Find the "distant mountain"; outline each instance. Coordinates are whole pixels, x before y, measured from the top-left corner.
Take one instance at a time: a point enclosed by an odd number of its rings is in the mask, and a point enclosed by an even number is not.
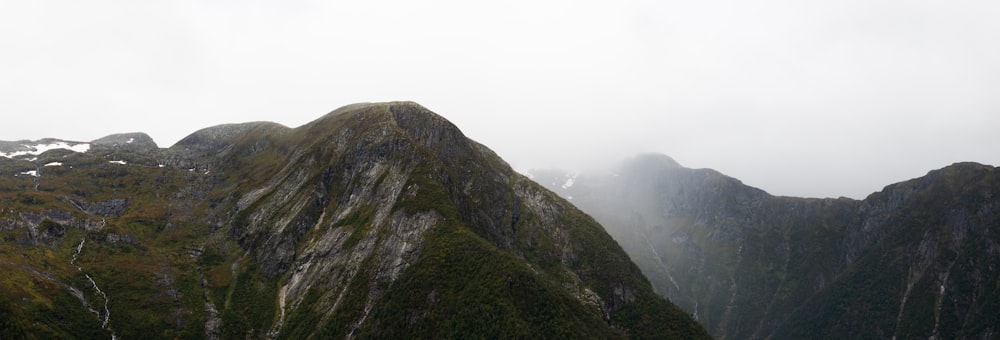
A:
[[[972,163],[955,164],[909,181],[891,185],[863,200],[776,197],[712,170],[685,168],[667,156],[651,154],[632,158],[613,172],[574,174],[553,170],[531,172],[535,180],[563,196],[602,223],[650,279],[656,290],[690,313],[719,339],[907,338],[996,338],[1000,333],[1000,171],[995,167]]]
[[[707,333],[688,315],[654,293],[645,277],[600,225],[561,198],[514,171],[488,148],[468,139],[451,123],[413,102],[350,105],[294,130],[271,122],[225,125],[199,130],[166,150],[158,147],[144,133],[115,135],[87,143],[57,140],[0,142],[0,338],[276,338],[707,338]]]

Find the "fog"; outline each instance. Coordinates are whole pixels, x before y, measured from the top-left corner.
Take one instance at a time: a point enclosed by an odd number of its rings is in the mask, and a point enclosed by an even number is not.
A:
[[[225,123],[266,120],[295,127],[349,103],[413,99],[452,121],[471,138],[489,146],[519,170],[556,167],[578,169],[616,162],[638,152],[663,152],[687,167],[709,167],[776,195],[861,198],[888,185],[961,160],[1000,165],[1000,63],[1000,3],[989,1],[720,1],[509,1],[480,4],[462,1],[370,1],[356,4],[316,1],[222,1],[7,1],[0,4],[0,113],[0,140],[58,138],[87,141],[113,133],[144,131],[165,148],[199,128]]]

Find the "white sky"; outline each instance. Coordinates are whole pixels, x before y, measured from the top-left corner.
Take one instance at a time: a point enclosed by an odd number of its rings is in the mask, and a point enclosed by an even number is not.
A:
[[[197,129],[217,124],[266,120],[297,127],[338,107],[355,102],[414,100],[451,120],[469,136],[491,147],[518,169],[582,166],[615,161],[638,152],[662,152],[690,167],[710,167],[778,195],[861,198],[888,185],[961,160],[1000,165],[1000,1],[847,0],[831,1],[762,0],[656,1],[337,1],[3,1],[0,6],[0,141],[51,137],[87,141],[114,133],[144,131],[165,148]]]

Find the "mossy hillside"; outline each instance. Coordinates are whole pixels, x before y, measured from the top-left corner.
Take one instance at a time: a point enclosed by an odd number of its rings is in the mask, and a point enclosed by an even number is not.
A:
[[[325,290],[320,286],[315,286],[309,289],[302,300],[287,316],[280,337],[289,339],[312,338],[341,338],[346,336],[366,314],[365,308],[371,299],[376,305],[382,301],[376,292],[385,291],[388,282],[379,280],[378,264],[381,260],[379,252],[370,252],[357,267],[358,271],[345,281],[342,290],[333,289]],[[375,213],[374,207],[362,206],[354,210],[342,219],[333,224],[332,228],[346,228],[349,235],[340,248],[344,251],[354,251],[359,241],[372,236],[372,219]],[[387,231],[381,228],[375,237],[375,245],[380,244],[385,239]]]
[[[563,259],[563,250],[559,249],[552,238],[538,226],[538,217],[525,206],[520,209],[519,218],[515,228],[522,236],[520,242],[523,256],[553,279],[557,281],[568,282],[579,279],[584,286],[598,294],[606,301],[618,299],[616,290],[627,289],[632,294],[640,295],[642,299],[656,296],[649,283],[636,265],[632,262],[618,243],[613,240],[593,218],[570,205],[566,205],[559,210],[554,224],[569,235],[571,240],[572,258]],[[545,199],[551,202],[562,201],[555,194],[521,177],[515,185],[527,186],[543,195]],[[632,329],[644,329],[638,334],[663,334],[661,333],[642,333],[653,329],[640,318],[620,317],[618,321],[626,321],[631,323],[620,327]],[[694,324],[685,314],[668,302],[662,305],[648,304],[643,308],[665,308],[664,312],[675,315]],[[687,328],[683,327],[671,330],[694,336],[707,336],[698,326]],[[572,277],[567,277],[563,264],[564,260],[572,272]],[[671,326],[677,326],[686,323],[682,321]],[[643,309],[632,309],[632,313]],[[619,302],[622,306],[628,303]]]
[[[321,328],[325,309],[330,308],[320,303],[325,292],[317,288],[310,288],[303,299],[296,308],[289,313],[282,331],[281,336],[286,339],[303,339],[316,338],[315,333]]]
[[[356,326],[360,322],[366,317],[367,300],[379,298],[372,295],[376,289],[380,288],[373,278],[375,274],[371,265],[374,261],[374,257],[369,255],[361,266],[362,270],[349,281],[347,288],[335,309],[325,323],[317,330],[316,337],[321,339],[326,338],[346,338]]]
[[[692,320],[688,314],[656,295],[638,267],[631,261],[620,246],[589,216],[571,206],[563,215],[560,220],[577,242],[578,258],[570,266],[576,271],[583,281],[606,300],[614,299],[615,289],[622,286],[634,289],[634,300],[628,303],[623,303],[622,308],[611,315],[612,324],[628,330],[628,335],[641,338],[645,337],[656,338],[661,336],[691,339],[710,338],[706,330]]]
[[[51,271],[59,282],[76,286],[88,284],[87,274],[107,293],[111,328],[120,337],[192,338],[206,335],[206,301],[218,308],[223,337],[265,338],[279,319],[278,292],[294,270],[309,270],[309,261],[336,261],[339,253],[368,254],[356,276],[349,268],[337,310],[329,311],[338,295],[314,281],[325,274],[294,281],[310,285],[288,297],[281,337],[345,335],[363,320],[355,335],[396,331],[370,327],[372,313],[388,311],[386,294],[404,295],[406,291],[385,280],[386,260],[368,251],[356,252],[359,244],[380,246],[390,237],[388,228],[373,230],[376,212],[391,206],[390,217],[432,212],[442,219],[431,233],[447,229],[446,233],[423,237],[448,247],[418,275],[454,291],[441,299],[465,309],[441,312],[459,318],[433,319],[445,329],[464,332],[478,326],[477,316],[488,316],[510,330],[487,329],[496,334],[585,335],[568,330],[581,324],[591,334],[615,336],[625,334],[606,324],[596,306],[582,304],[576,294],[588,289],[603,291],[590,280],[602,267],[620,263],[618,254],[604,264],[594,256],[574,267],[589,270],[583,282],[562,263],[560,243],[546,231],[541,222],[511,190],[513,171],[487,149],[466,139],[452,124],[412,103],[390,103],[348,108],[296,129],[257,123],[211,128],[196,133],[171,148],[140,155],[110,148],[93,154],[45,154],[45,160],[62,159],[65,166],[41,170],[42,177],[0,177],[1,201],[10,203],[0,216],[21,222],[21,213],[72,212],[73,222],[44,221],[42,230],[58,236],[35,240],[21,227],[0,232],[9,243],[0,247],[12,259],[24,253],[23,265]],[[15,280],[10,284],[19,295],[47,301],[29,281]],[[117,204],[127,202],[124,212],[115,208],[92,216],[82,210],[91,204]],[[602,239],[588,226],[570,236],[588,238],[575,247],[589,247],[591,241]],[[458,269],[465,265],[479,273],[470,284],[452,281],[466,276]],[[514,234],[519,230],[535,233],[529,251]],[[0,167],[31,170],[38,164],[0,161]],[[83,292],[90,303],[103,307],[103,297],[92,289]],[[514,295],[493,295],[498,285],[514,282]],[[81,239],[86,242],[76,262],[82,272],[68,263]],[[434,251],[422,239],[414,251]],[[575,217],[561,224],[591,223]],[[624,278],[625,283],[642,285],[642,279]],[[397,194],[401,184],[403,191],[397,201],[386,201]],[[438,273],[435,263],[452,268]],[[117,157],[129,164],[107,163]],[[613,247],[598,245],[594,248],[615,251]],[[311,249],[316,244],[337,249]],[[39,246],[47,251],[24,252]],[[632,335],[647,333],[636,327]],[[408,260],[425,261],[423,255]]]
[[[781,337],[794,338],[822,331],[830,337],[879,335],[887,337],[913,338],[936,334],[944,338],[974,337],[982,335],[993,314],[986,303],[969,303],[996,295],[998,274],[993,270],[982,270],[996,266],[995,242],[984,239],[986,230],[999,226],[992,215],[968,213],[978,210],[998,188],[995,175],[978,166],[958,165],[930,173],[927,177],[893,185],[881,193],[868,197],[877,202],[893,200],[892,193],[907,192],[912,193],[884,222],[890,229],[883,240],[859,255],[858,260],[829,287],[811,299],[777,332]],[[976,294],[971,300],[966,294]]]
[[[26,258],[26,265],[50,271],[63,281],[80,289],[95,308],[103,309],[103,298],[93,290],[83,274],[90,274],[102,289],[107,292],[112,317],[110,326],[118,336],[159,334],[166,337],[186,337],[202,333],[204,320],[203,303],[198,285],[190,266],[185,265],[186,251],[198,228],[174,228],[167,230],[171,214],[177,214],[174,203],[159,201],[171,197],[173,192],[185,184],[186,173],[175,170],[114,164],[88,158],[84,155],[65,161],[63,167],[46,167],[38,179],[39,190],[0,194],[0,200],[12,202],[6,209],[9,217],[19,219],[20,213],[41,213],[49,211],[70,211],[73,219],[98,225],[103,218],[103,229],[87,234],[73,226],[61,225],[45,218],[41,224],[43,230],[57,228],[61,230],[59,240],[52,244],[55,257]],[[129,202],[125,215],[118,217],[87,216],[69,201],[95,202],[123,198]],[[69,265],[69,260],[82,239],[87,241],[76,263],[85,269],[82,273]],[[55,308],[69,310],[86,309],[74,298]],[[24,230],[13,230],[1,233],[18,233]],[[94,315],[94,325],[100,326]],[[29,314],[42,312],[34,309]]]
[[[246,267],[240,270],[237,278],[229,285],[226,300],[221,311],[221,317],[223,325],[221,330],[224,338],[244,338],[248,337],[261,338],[266,334],[274,323],[277,309],[277,292],[280,280],[265,277],[251,261]]]
[[[585,306],[552,281],[541,279],[518,258],[500,250],[465,228],[453,226],[440,226],[427,236],[426,252],[386,292],[383,301],[369,316],[371,320],[359,331],[361,337],[464,338],[506,338],[529,337],[556,338],[616,338],[614,331],[603,321],[595,309]]]
[[[396,203],[393,209],[401,209],[408,213],[415,213],[425,211],[436,211],[442,215],[451,218],[458,218],[458,212],[455,207],[448,192],[436,177],[441,171],[439,167],[423,163],[413,171],[410,176],[404,187],[404,193]]]
[[[940,322],[939,333],[945,336],[953,336],[957,338],[970,338],[984,333],[990,327],[1000,324],[1000,313],[990,313],[1000,308],[1000,280],[985,285],[972,275],[957,275],[961,273],[971,273],[982,272],[982,268],[988,268],[994,256],[984,247],[968,246],[956,258],[949,277],[952,287],[947,288],[946,293],[982,290],[984,298],[980,301],[964,301],[957,299],[953,302],[944,304],[939,312]],[[972,311],[976,317],[964,320],[959,317],[967,310]]]
[[[4,314],[0,323],[0,337],[15,339],[19,338],[32,339],[71,338],[79,336],[90,337],[110,337],[108,333],[102,329],[96,315],[87,310],[76,297],[71,296],[66,286],[66,282],[72,282],[68,277],[77,271],[64,260],[63,248],[57,247],[31,247],[5,241],[0,244],[0,270],[3,274],[0,278],[0,314]],[[75,231],[69,230],[70,235],[78,235]],[[85,288],[84,286],[73,283],[76,287]]]
[[[513,251],[521,256],[534,268],[542,269],[545,274],[537,279],[557,285],[572,284],[578,276],[585,287],[593,290],[606,300],[613,299],[615,286],[624,286],[635,290],[641,299],[653,299],[661,302],[648,304],[640,308],[629,309],[633,313],[645,313],[669,315],[667,319],[676,320],[660,325],[653,324],[666,319],[654,320],[632,316],[624,316],[613,319],[623,323],[617,326],[632,330],[636,334],[686,335],[693,337],[707,337],[706,333],[681,311],[655,295],[637,267],[630,261],[621,248],[593,219],[571,206],[564,206],[555,223],[556,227],[566,231],[573,241],[573,257],[568,269],[573,271],[572,277],[567,277],[563,255],[548,234],[539,228],[536,218],[527,206],[522,205],[512,228],[522,235]],[[422,209],[433,209],[446,214],[454,212],[453,202],[462,200],[475,201],[475,197],[464,197],[444,190],[438,183],[441,177],[434,177],[435,171],[418,168],[411,179],[412,184],[420,188],[422,194],[415,195],[413,200],[403,196],[399,206],[407,207],[408,211],[418,211]],[[496,234],[482,232],[477,228],[460,228],[474,233],[480,242],[487,242],[498,252],[497,245],[487,239]],[[553,202],[562,201],[557,196],[532,183],[524,183],[544,193]],[[513,185],[503,188],[509,192],[508,197],[513,198]],[[466,216],[459,215],[457,220],[471,223]],[[531,269],[535,276],[539,274],[535,269]],[[513,219],[508,213],[506,219]],[[594,308],[580,305],[581,308]]]
[[[855,338],[867,336],[882,337],[890,337],[895,329],[894,320],[898,305],[897,299],[901,294],[901,281],[897,280],[883,281],[879,278],[887,276],[897,277],[902,274],[897,268],[881,268],[874,265],[875,260],[865,258],[826,289],[807,300],[790,319],[775,332],[775,337],[781,339],[822,338],[834,339],[843,338]]]
[[[38,268],[48,268],[72,285],[82,288],[86,297],[97,307],[102,307],[103,299],[90,289],[88,280],[67,263],[79,239],[86,239],[86,245],[77,262],[108,293],[111,312],[111,327],[119,336],[136,337],[158,334],[163,337],[188,338],[204,332],[204,303],[192,261],[192,253],[208,226],[187,221],[198,219],[201,203],[193,200],[205,198],[205,174],[187,170],[135,164],[130,159],[127,165],[108,163],[105,159],[84,154],[58,155],[64,166],[39,168],[41,177],[22,176],[0,179],[6,186],[0,200],[6,202],[4,214],[17,221],[21,213],[41,213],[54,210],[75,212],[73,218],[92,221],[95,225],[102,217],[88,217],[69,201],[92,202],[122,198],[129,201],[125,216],[107,216],[100,231],[84,236],[80,231],[48,220],[42,220],[41,230],[60,228],[61,240],[53,244],[57,257],[43,256],[35,260],[26,257],[27,266]],[[37,298],[39,292],[22,282],[14,285],[23,291],[25,286]],[[7,240],[13,240],[10,235],[24,230],[2,232]],[[51,152],[40,157],[45,161],[52,160]],[[216,278],[215,283],[229,283],[224,279]],[[73,305],[83,307],[77,300]]]
[[[529,226],[537,225],[539,218],[524,206],[522,206],[524,211],[519,218],[517,223],[514,224],[514,228],[519,231],[519,241],[520,247],[517,251],[517,255],[525,259],[536,270],[538,274],[546,276],[550,279],[570,283],[574,283],[576,277],[568,277],[567,271],[561,259],[562,254],[551,235],[540,230],[529,229]]]
[[[454,190],[456,179],[463,177],[445,169],[451,169],[444,162],[428,149],[419,149],[424,156],[423,161],[412,171],[408,181],[404,186],[404,192],[395,207],[409,213],[431,210],[437,211],[447,218],[459,221],[469,221],[474,214],[462,209],[456,209],[457,202],[491,201],[474,196],[470,197],[459,190]],[[621,248],[609,247],[615,243],[604,233],[604,238],[599,237],[601,231],[592,220],[577,215],[577,220],[562,221],[562,224],[588,224],[576,237],[591,237],[583,242],[581,247],[589,246],[591,241],[598,240],[608,245],[594,249],[595,253],[606,250],[621,252]],[[595,257],[586,259],[584,266],[591,266],[593,272],[598,272],[602,268],[612,268],[622,264],[621,260],[628,264],[627,256],[621,255],[606,263],[600,264],[592,263],[608,259]],[[549,281],[553,278],[539,278],[545,282],[562,282],[562,272],[554,268],[561,267],[558,256],[551,256],[542,267],[552,267],[553,276],[561,279]],[[507,219],[515,222],[512,223],[526,225],[532,221],[530,213],[526,212],[515,220],[508,212]],[[344,219],[344,226],[351,224],[356,220],[363,220],[360,216],[353,214]],[[513,196],[510,185],[503,181],[503,195],[509,198]],[[555,254],[554,244],[550,242],[539,252]],[[477,228],[470,228],[465,232],[472,231],[483,242],[483,233]],[[639,271],[632,265],[628,275],[634,275]],[[655,298],[647,288],[647,296]],[[333,327],[328,329],[345,330],[339,327]],[[443,185],[443,183],[454,183],[451,185]],[[669,305],[665,301],[663,307]],[[578,300],[574,299],[575,303],[579,304]],[[570,295],[564,290],[563,294]],[[358,284],[356,280],[352,285]],[[644,284],[640,281],[636,284]],[[616,273],[608,276],[620,274]]]
[[[265,180],[269,180],[290,166],[290,162],[298,161],[295,157],[298,153],[293,149],[297,139],[290,133],[271,131],[272,132],[258,134],[250,133],[235,140],[230,148],[230,153],[216,163],[211,165],[212,169],[225,175],[225,185],[219,187],[224,191],[228,191],[260,187]]]
[[[90,239],[78,258],[77,264],[88,274],[108,296],[108,306],[111,312],[110,325],[120,337],[140,337],[154,334],[158,337],[190,337],[202,333],[205,319],[202,293],[193,258],[179,250],[165,252],[168,248],[159,248],[152,246],[145,250],[126,244],[112,244]],[[87,284],[80,273],[75,281],[82,285]],[[103,303],[101,296],[94,295],[90,300]]]
[[[350,249],[357,245],[358,242],[371,230],[372,224],[371,220],[374,213],[373,209],[369,208],[365,208],[355,210],[339,221],[334,224],[334,227],[341,227],[350,228],[350,236],[344,241],[343,248]]]
[[[657,297],[639,270],[629,259],[622,249],[594,220],[571,205],[557,202],[566,202],[547,190],[515,174],[504,164],[497,164],[474,176],[453,173],[442,169],[465,169],[469,167],[448,166],[445,159],[428,152],[437,167],[426,167],[415,170],[410,180],[424,191],[418,202],[407,202],[405,195],[402,204],[418,203],[423,205],[409,210],[434,209],[447,214],[456,210],[456,217],[466,225],[479,226],[467,229],[496,247],[510,251],[529,261],[530,265],[543,270],[545,280],[563,285],[575,285],[574,280],[582,280],[583,288],[590,288],[606,301],[614,298],[614,289],[624,287],[634,290],[644,299],[660,300],[662,304],[646,304],[646,308],[663,308],[655,311],[639,308],[632,311],[663,313],[680,319],[665,328],[655,327],[645,319],[624,317],[617,319],[628,323],[617,325],[632,330],[637,334],[684,334],[707,337],[706,333],[680,310]],[[554,227],[570,235],[572,256],[568,259],[536,219],[531,210],[515,197],[514,188],[518,185],[526,185],[543,194],[550,205],[559,205]],[[466,161],[483,165],[489,157],[467,156]],[[501,207],[500,211],[483,209],[480,202],[492,202],[491,208]],[[457,183],[470,183],[474,190],[471,195]],[[508,245],[503,239],[506,234],[515,241]],[[462,157],[448,157],[451,162],[462,162]],[[567,276],[566,264],[573,273]],[[477,151],[471,155],[480,155]]]
[[[0,293],[0,339],[27,339],[110,338],[110,333],[102,329],[96,315],[85,309],[79,301],[56,283],[45,279],[35,277],[30,284],[19,283],[7,287],[6,280],[0,281],[6,292],[25,287],[45,295],[40,296],[13,298],[6,293]],[[18,276],[17,269],[5,268],[0,264],[6,275]]]

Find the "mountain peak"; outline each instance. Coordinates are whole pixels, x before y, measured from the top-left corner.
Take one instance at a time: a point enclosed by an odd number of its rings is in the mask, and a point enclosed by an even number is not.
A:
[[[286,126],[271,122],[246,122],[248,123],[223,124],[201,129],[189,135],[176,143],[174,146],[208,148],[212,148],[231,143],[237,138],[255,131],[266,132],[278,132],[288,130]]]
[[[295,338],[431,338],[488,335],[503,338],[708,337],[704,330],[677,308],[657,295],[635,265],[593,218],[514,171],[491,150],[469,139],[450,121],[411,101],[348,105],[295,129],[265,122],[220,125],[196,131],[168,149],[132,150],[109,148],[80,154],[39,170],[37,164],[9,164],[9,172],[32,175],[0,179],[0,201],[11,202],[0,214],[0,237],[16,242],[0,244],[0,267],[21,276],[50,270],[46,287],[20,284],[32,280],[0,280],[0,315],[9,309],[26,319],[59,305],[54,319],[76,321],[84,327],[58,322],[39,324],[56,338],[80,333],[81,328],[120,337]],[[58,255],[16,259],[27,269],[10,268],[4,254],[34,253],[32,247],[49,247]],[[21,301],[17,291],[27,291],[44,301],[65,300],[27,310],[2,300]],[[123,134],[95,140],[98,147],[137,143],[143,135]],[[88,313],[89,306],[106,306],[100,313]],[[74,287],[86,276],[91,285]]]
[[[139,132],[127,133],[114,134],[97,139],[91,142],[94,146],[99,146],[116,148],[139,149],[157,149],[158,147],[154,140],[150,136],[145,133]]]
[[[978,173],[992,171],[996,169],[996,167],[975,162],[958,162],[950,165],[941,169],[929,171],[928,175],[932,174],[936,172],[953,173],[957,174],[962,173]]]
[[[418,103],[410,101],[393,101],[389,102],[370,102],[356,103],[342,106],[305,125],[308,126],[319,125],[332,120],[337,120],[355,116],[370,117],[389,113],[394,108],[406,108],[415,109],[435,115],[435,114]]]
[[[448,154],[466,154],[478,148],[478,144],[467,139],[459,128],[443,117],[412,101],[398,101],[394,102],[352,104],[342,107],[297,129],[306,130],[305,134],[318,142],[331,138],[341,145],[346,139],[361,138],[373,141],[388,138],[395,135],[401,135],[444,159],[450,158]]]
[[[643,153],[626,160],[623,163],[625,168],[636,168],[659,169],[681,168],[682,167],[679,163],[669,156],[659,153]]]
[[[881,195],[895,193],[911,193],[934,186],[941,188],[961,189],[983,177],[996,172],[997,168],[995,167],[974,162],[958,162],[942,168],[929,171],[926,175],[905,181],[892,184],[885,186],[881,191],[873,193],[867,197],[869,198]]]

